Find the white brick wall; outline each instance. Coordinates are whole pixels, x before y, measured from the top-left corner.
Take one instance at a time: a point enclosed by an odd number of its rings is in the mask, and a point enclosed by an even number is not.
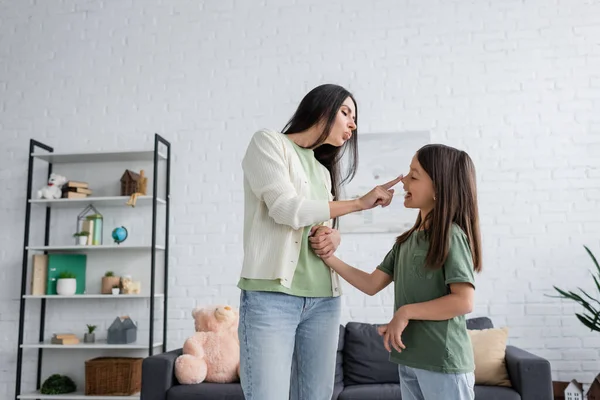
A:
[[[600,2],[587,0],[524,1],[374,1],[367,6],[360,1],[202,1],[118,1],[67,2],[0,2],[0,178],[3,188],[0,206],[0,394],[8,399],[14,390],[20,271],[28,140],[34,138],[55,147],[56,151],[96,151],[150,146],[155,131],[173,142],[171,290],[169,349],[179,346],[192,327],[188,310],[196,304],[238,301],[235,285],[241,262],[242,179],[239,162],[251,133],[259,127],[281,128],[307,90],[323,82],[337,82],[352,89],[360,105],[361,133],[430,129],[434,141],[462,147],[473,156],[478,170],[484,251],[484,273],[479,276],[475,315],[491,315],[496,325],[509,325],[511,342],[550,359],[555,379],[589,382],[600,369],[600,336],[584,329],[573,316],[578,307],[544,296],[552,293],[552,286],[593,288],[588,272],[592,265],[582,247],[586,243],[600,256]],[[391,290],[370,299],[347,287],[343,320],[383,322],[392,314]],[[365,269],[372,269],[392,244],[392,235],[344,236],[341,255]],[[52,309],[64,329],[78,329],[81,324],[77,306],[70,317],[58,313],[58,306]],[[25,380],[31,384],[35,363],[27,361]]]

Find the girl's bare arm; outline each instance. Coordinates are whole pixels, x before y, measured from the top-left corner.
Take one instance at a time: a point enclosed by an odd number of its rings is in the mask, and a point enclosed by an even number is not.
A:
[[[344,279],[353,286],[365,293],[372,296],[379,292],[390,284],[393,280],[391,276],[376,268],[373,272],[368,273],[351,266],[334,256],[331,256],[323,260],[328,266],[334,270]]]

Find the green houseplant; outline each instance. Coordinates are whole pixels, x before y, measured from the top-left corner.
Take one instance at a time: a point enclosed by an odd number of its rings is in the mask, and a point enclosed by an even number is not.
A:
[[[87,324],[86,327],[87,325],[88,332],[84,334],[84,343],[94,343],[95,341],[95,336],[94,332],[97,327],[98,326],[94,325]]]
[[[56,291],[58,295],[68,296],[69,295],[74,295],[76,291],[77,283],[76,279],[76,275],[67,271],[65,271],[60,273],[59,277],[56,283]]]
[[[109,270],[110,271],[106,271],[106,272],[102,278],[101,287],[101,293],[104,294],[110,294],[112,293],[112,289],[115,285],[119,285],[120,281],[120,277],[119,276],[115,276],[114,272]]]
[[[582,289],[578,288],[581,294],[576,293],[572,291],[566,291],[554,286],[554,289],[561,295],[556,297],[570,299],[581,305],[585,309],[584,313],[577,313],[575,314],[581,323],[593,331],[600,332],[600,308],[595,308],[600,306],[600,266],[596,258],[587,246],[583,246],[591,258],[597,270],[592,275],[595,285],[598,290],[597,297],[594,297],[586,292]]]
[[[89,232],[85,231],[81,231],[73,234],[73,237],[75,237],[78,245],[86,245],[88,240]]]
[[[71,378],[65,375],[53,374],[44,381],[42,385],[40,390],[41,394],[50,395],[57,395],[71,393],[76,391],[76,385]]]

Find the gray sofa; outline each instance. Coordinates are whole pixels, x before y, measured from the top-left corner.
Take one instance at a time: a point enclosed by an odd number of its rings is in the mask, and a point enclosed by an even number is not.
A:
[[[398,374],[396,365],[388,361],[388,354],[383,346],[381,337],[376,333],[375,325],[352,322],[340,328],[340,334],[334,392],[332,400],[396,400],[401,399]],[[174,375],[174,362],[181,353],[181,348],[169,352],[148,357],[143,362],[141,400],[243,400],[244,397],[239,383],[225,384],[202,383],[197,385],[179,385]],[[513,388],[475,385],[476,400],[551,400],[553,397],[550,365],[548,361],[518,348],[507,345],[506,354],[507,367]],[[467,320],[468,329],[484,329],[493,327],[490,318],[482,317]]]

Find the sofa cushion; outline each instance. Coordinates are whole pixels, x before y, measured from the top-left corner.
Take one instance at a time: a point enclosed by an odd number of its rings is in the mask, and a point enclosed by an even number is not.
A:
[[[204,383],[189,385],[177,385],[172,387],[167,394],[167,400],[188,400],[209,399],[232,400],[244,400],[243,392],[240,383],[228,383],[224,384],[216,383]]]
[[[521,395],[513,389],[504,387],[479,385],[475,384],[475,400],[521,400]]]
[[[343,389],[344,385],[343,357],[343,351],[345,336],[345,327],[342,325],[340,325],[339,334],[339,338],[337,351],[336,364],[335,376],[334,381],[334,388],[333,399],[337,399],[339,395]]]
[[[337,400],[401,400],[401,390],[399,384],[368,384],[366,385],[357,385],[346,387]],[[475,400],[521,400],[521,396],[514,390],[510,388],[489,386],[475,385]]]
[[[383,340],[376,330],[377,325],[364,323],[350,322],[346,326],[344,340],[343,359],[344,383],[346,386],[351,385],[385,383],[399,383],[399,379],[397,365],[389,361],[389,354],[383,346]]]
[[[389,384],[375,384],[355,385],[346,387],[337,400],[397,400],[401,399],[400,392],[400,384],[387,383]]]
[[[476,318],[471,318],[466,320],[467,329],[471,330],[475,330],[488,329],[493,328],[493,324],[491,320],[487,317],[474,317]]]
[[[503,386],[511,386],[511,384],[506,366],[505,356],[506,352],[506,344],[508,336],[508,328],[492,328],[494,329],[472,330],[468,331],[472,343],[475,362],[475,380],[476,384]]]

